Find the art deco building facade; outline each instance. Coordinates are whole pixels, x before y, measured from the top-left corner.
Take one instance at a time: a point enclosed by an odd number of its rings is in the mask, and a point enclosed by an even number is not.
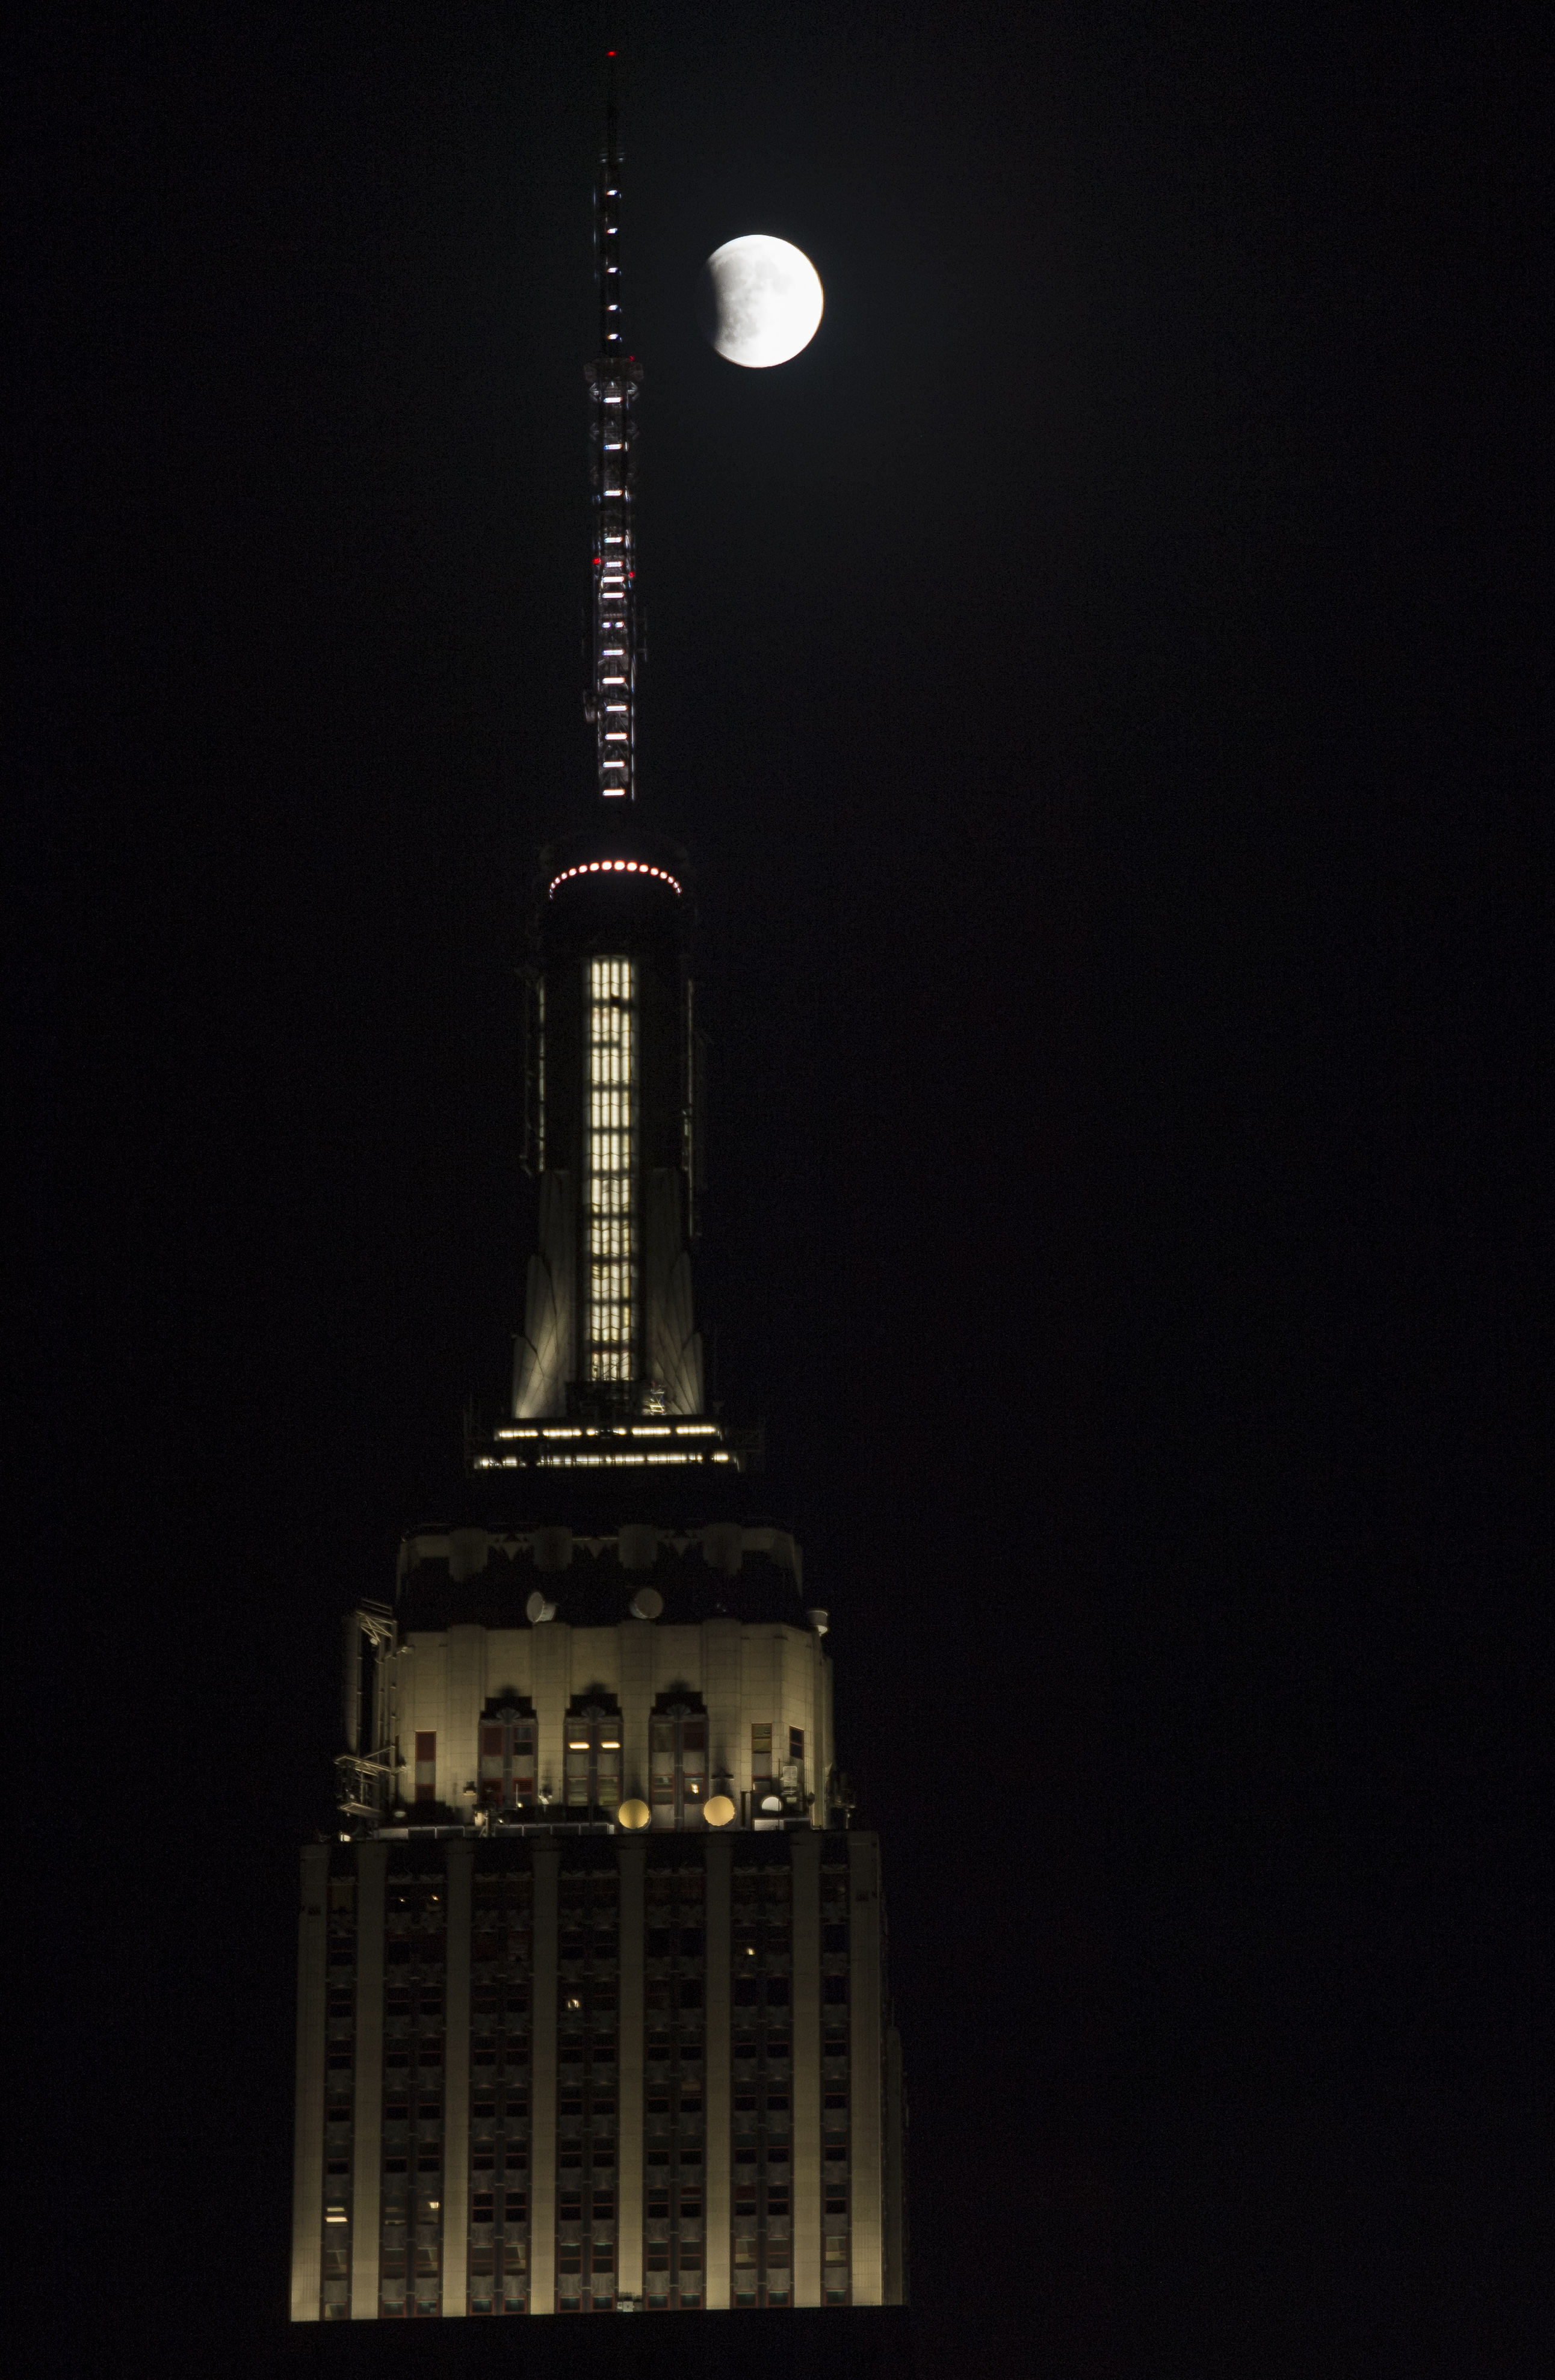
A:
[[[617,158],[612,119],[599,191],[601,352],[589,372],[594,416],[594,817],[542,857],[530,976],[529,1149],[539,1209],[508,1419],[471,1442],[462,1512],[406,1536],[393,1599],[347,1617],[338,1823],[302,1854],[292,2312],[295,2322],[898,2305],[905,2301],[901,2072],[887,1989],[879,1840],[852,1818],[833,1741],[827,1612],[806,1602],[800,1547],[755,1503],[754,1446],[709,1410],[690,1288],[701,1161],[689,878],[684,855],[638,824],[632,419],[640,374],[621,341]]]

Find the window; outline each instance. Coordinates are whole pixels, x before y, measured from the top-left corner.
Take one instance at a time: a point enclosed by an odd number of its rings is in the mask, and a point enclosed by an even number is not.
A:
[[[635,1175],[636,1015],[634,963],[627,958],[601,958],[589,961],[588,1120],[585,1200],[589,1220],[589,1269],[585,1329],[587,1376],[591,1380],[630,1380],[635,1375],[638,1256]]]
[[[674,1703],[654,1712],[650,1720],[650,1803],[656,1826],[676,1828],[686,1823],[687,1812],[694,1817],[707,1797],[707,1726],[705,1714],[683,1703]]]
[[[436,1799],[436,1730],[418,1730],[415,1736],[415,1798],[418,1803],[431,1803]]]
[[[480,1724],[479,1794],[483,1808],[521,1808],[532,1805],[535,1792],[535,1723],[533,1718],[510,1703],[488,1710]]]
[[[771,1727],[770,1723],[753,1724],[751,1728],[751,1770],[753,1780],[766,1779],[771,1776]]]
[[[848,1928],[845,1923],[825,1925],[822,1929],[822,1947],[827,1953],[845,1953],[849,1946]]]
[[[825,2235],[825,2261],[829,2264],[840,2264],[847,2261],[848,2248],[847,2234],[839,2232],[830,2232]]]
[[[564,1738],[565,1803],[573,1809],[598,1808],[611,1813],[618,1806],[621,1795],[622,1736],[620,1716],[592,1703],[566,1716]]]
[[[802,1762],[804,1757],[805,1733],[804,1729],[797,1727],[791,1727],[789,1730],[789,1759],[794,1762]]]

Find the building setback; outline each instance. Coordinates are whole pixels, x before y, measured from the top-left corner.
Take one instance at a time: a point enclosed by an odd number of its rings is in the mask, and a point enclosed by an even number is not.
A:
[[[622,343],[618,156],[612,104],[597,198],[601,349],[587,371],[593,409],[593,812],[541,856],[530,959],[527,1140],[539,1211],[507,1417],[471,1436],[455,1516],[406,1534],[392,1599],[346,1615],[337,1822],[301,1855],[292,2301],[293,2322],[901,2306],[906,2298],[900,2047],[890,2017],[879,1838],[858,1827],[834,1746],[828,1610],[806,1603],[801,1547],[753,1503],[759,1444],[709,1408],[690,1286],[701,1180],[700,1040],[691,973],[692,894],[686,854],[637,824],[633,409],[642,373]]]

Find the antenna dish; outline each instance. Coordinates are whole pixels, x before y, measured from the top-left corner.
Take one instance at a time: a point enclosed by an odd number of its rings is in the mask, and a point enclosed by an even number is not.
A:
[[[776,1794],[769,1794],[762,1798],[760,1804],[763,1813],[781,1814],[783,1806],[781,1799]]]
[[[647,1803],[636,1798],[626,1801],[620,1806],[617,1814],[620,1826],[630,1830],[638,1830],[649,1825],[650,1818],[650,1812]]]
[[[823,1636],[829,1631],[829,1612],[824,1607],[808,1609],[807,1616],[815,1633],[819,1636]]]
[[[664,1607],[662,1594],[651,1586],[645,1586],[637,1590],[630,1599],[628,1608],[632,1616],[642,1621],[653,1621],[662,1614]]]
[[[730,1824],[737,1815],[735,1802],[726,1794],[715,1794],[703,1806],[704,1818],[711,1827],[721,1828]]]
[[[532,1625],[539,1625],[554,1620],[557,1607],[538,1589],[530,1593],[526,1604],[527,1616]]]

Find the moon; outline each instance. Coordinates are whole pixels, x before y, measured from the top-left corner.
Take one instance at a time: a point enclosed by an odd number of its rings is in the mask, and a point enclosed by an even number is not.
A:
[[[703,327],[716,351],[731,362],[747,368],[766,369],[790,360],[810,342],[821,320],[824,300],[821,282],[810,260],[793,244],[771,235],[748,234],[726,242],[707,260],[700,277],[699,308]]]

